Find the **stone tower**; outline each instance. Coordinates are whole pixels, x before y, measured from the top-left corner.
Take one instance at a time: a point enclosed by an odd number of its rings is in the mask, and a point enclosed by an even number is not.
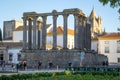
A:
[[[8,21],[4,21],[3,24],[3,40],[12,40],[12,33],[14,29],[21,25],[23,25],[23,23],[24,22],[15,20],[12,20]]]
[[[90,14],[89,19],[89,20],[91,24],[91,36],[92,38],[96,38],[97,37],[103,33],[102,30],[102,18],[99,16],[97,16],[95,11],[94,8],[93,8]]]

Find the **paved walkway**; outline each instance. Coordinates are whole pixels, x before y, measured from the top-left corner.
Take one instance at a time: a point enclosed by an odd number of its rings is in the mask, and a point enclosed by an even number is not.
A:
[[[46,72],[62,72],[66,69],[44,69],[38,70],[28,69],[24,71],[19,70],[17,73],[16,71],[13,73],[0,73],[0,77],[2,75],[7,75],[20,74],[24,74],[22,73],[26,74],[29,73],[33,73]]]

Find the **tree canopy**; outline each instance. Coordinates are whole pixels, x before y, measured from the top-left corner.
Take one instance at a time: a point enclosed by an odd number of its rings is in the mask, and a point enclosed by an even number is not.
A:
[[[98,0],[104,5],[105,5],[109,3],[110,3],[110,7],[115,8],[119,8],[118,11],[120,15],[120,0]]]
[[[120,32],[120,28],[116,29]]]

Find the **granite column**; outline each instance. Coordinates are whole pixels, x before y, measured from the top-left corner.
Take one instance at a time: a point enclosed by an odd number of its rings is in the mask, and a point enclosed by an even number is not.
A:
[[[54,15],[53,18],[53,49],[57,49],[57,28],[56,30],[57,26],[57,15]]]
[[[43,21],[42,32],[42,49],[45,50],[46,50],[46,22],[47,16],[45,15],[46,16],[42,16]]]
[[[64,13],[63,15],[64,21],[64,26],[63,39],[63,49],[68,49],[67,46],[67,34],[68,36],[67,31],[67,22],[68,14]]]
[[[78,23],[78,15],[76,14],[74,14],[74,49],[77,49],[78,47],[78,38],[77,40],[78,36],[78,26],[79,28]]]
[[[36,23],[37,25],[36,19],[37,21],[37,17],[35,15],[33,18],[33,49],[36,49],[36,34],[37,26]]]
[[[32,20],[33,19],[29,18],[28,23],[29,28],[28,31],[28,49],[32,49]]]
[[[23,49],[24,51],[27,47],[27,27],[26,29],[27,25],[27,21],[26,17],[23,17]]]
[[[80,14],[79,16],[78,29],[77,39],[78,49],[84,50],[83,49],[83,45],[84,45],[83,41],[84,35],[83,36],[84,32],[83,29],[84,31],[82,24],[82,16]]]
[[[37,21],[38,27],[38,42],[37,49],[40,49],[41,41],[41,29],[42,23],[39,19],[39,21]]]

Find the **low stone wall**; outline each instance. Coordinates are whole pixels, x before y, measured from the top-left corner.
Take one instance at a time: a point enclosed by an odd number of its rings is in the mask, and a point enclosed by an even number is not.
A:
[[[106,56],[99,54],[91,52],[85,52],[84,58],[83,56],[81,59],[81,51],[77,50],[52,50],[48,51],[40,50],[41,51],[36,51],[36,53],[32,53],[28,52],[26,53],[22,52],[22,60],[26,61],[27,62],[27,66],[33,68],[37,68],[38,66],[38,62],[41,61],[42,63],[41,68],[48,68],[49,64],[50,61],[51,63],[52,61],[53,65],[52,67],[54,68],[58,67],[61,68],[66,67],[68,66],[68,62],[71,62],[72,64],[72,66],[78,66],[76,67],[81,66],[96,66],[100,65],[98,66],[102,65],[103,61],[104,61],[108,60]]]

